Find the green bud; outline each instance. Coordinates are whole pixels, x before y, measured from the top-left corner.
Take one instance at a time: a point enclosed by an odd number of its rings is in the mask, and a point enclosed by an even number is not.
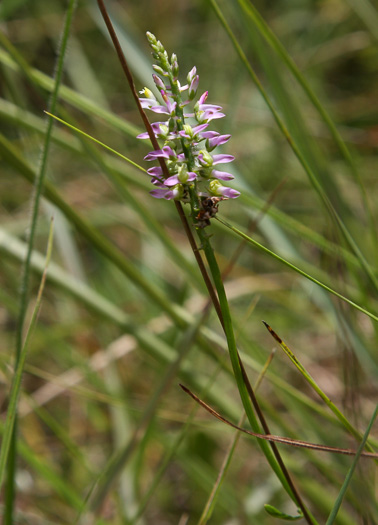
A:
[[[167,73],[159,66],[155,64],[152,65],[152,66],[155,72],[162,76],[167,76]]]
[[[165,136],[168,135],[169,130],[168,126],[167,126],[164,124],[160,124],[159,128],[161,132],[161,134]]]
[[[188,173],[187,168],[185,164],[183,164],[178,166],[178,177],[181,183],[184,184],[187,182],[188,177]]]
[[[193,134],[193,130],[191,126],[187,124],[186,123],[183,127],[186,134],[192,139],[194,135]]]
[[[215,179],[211,181],[209,185],[209,191],[214,195],[220,195],[221,193],[217,192],[219,191],[217,190],[223,186],[218,180]]]
[[[200,153],[203,157],[203,159],[201,162],[201,164],[208,166],[212,166],[213,162],[213,159],[209,152],[205,150],[201,150]]]
[[[157,40],[155,36],[155,35],[148,31],[146,33],[147,39],[150,45],[152,46],[157,44]]]

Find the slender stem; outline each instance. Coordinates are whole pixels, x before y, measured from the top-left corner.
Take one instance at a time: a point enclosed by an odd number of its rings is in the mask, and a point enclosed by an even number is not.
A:
[[[199,237],[209,265],[210,269],[218,295],[222,314],[221,321],[227,340],[231,362],[242,402],[247,416],[253,430],[259,432],[259,426],[253,409],[252,404],[257,414],[265,433],[270,435],[270,430],[258,402],[253,389],[250,383],[237,349],[230,311],[220,270],[213,251],[208,235],[202,229],[197,229],[197,233]],[[270,443],[271,450],[268,443],[258,439],[258,442],[269,463],[289,495],[301,509],[304,517],[309,525],[312,525],[317,522],[311,517],[297,490],[283,461],[275,443]]]

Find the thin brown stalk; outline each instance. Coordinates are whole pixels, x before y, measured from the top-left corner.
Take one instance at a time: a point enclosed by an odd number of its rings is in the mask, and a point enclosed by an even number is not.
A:
[[[276,443],[278,443],[301,448],[345,455],[352,456],[356,455],[357,451],[352,449],[347,449],[336,447],[334,447],[297,440],[291,438],[269,434],[262,434],[253,432],[239,427],[222,416],[210,406],[199,398],[184,385],[180,384],[180,387],[208,412],[213,416],[225,424],[246,434],[261,439]],[[378,458],[378,453],[368,452],[365,451],[360,454],[363,457],[375,459]]]

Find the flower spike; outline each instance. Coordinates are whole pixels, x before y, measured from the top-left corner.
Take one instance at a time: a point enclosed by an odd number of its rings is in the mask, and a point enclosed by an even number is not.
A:
[[[165,159],[170,175],[165,177],[160,167],[154,167],[147,170],[155,189],[149,193],[157,199],[178,200],[191,203],[192,211],[196,227],[202,228],[208,225],[217,212],[219,201],[236,198],[241,194],[236,190],[224,186],[220,181],[230,181],[235,177],[230,173],[213,169],[217,165],[234,161],[233,155],[211,153],[218,147],[229,141],[231,135],[221,135],[217,132],[208,130],[209,122],[224,117],[221,106],[208,103],[208,90],[203,93],[194,105],[191,113],[183,111],[196,97],[199,84],[199,76],[194,66],[186,77],[187,84],[182,86],[178,79],[179,67],[176,54],[169,56],[161,42],[151,33],[147,31],[147,38],[153,52],[152,54],[156,62],[153,66],[154,72],[152,77],[163,102],[162,105],[149,89],[145,88],[140,92],[144,96],[140,99],[142,106],[158,114],[167,115],[167,121],[152,123],[152,129],[157,139],[163,142],[161,149],[152,151],[145,158],[146,162]],[[148,138],[148,133],[141,133],[138,138]],[[182,99],[184,91],[188,91],[187,99]]]

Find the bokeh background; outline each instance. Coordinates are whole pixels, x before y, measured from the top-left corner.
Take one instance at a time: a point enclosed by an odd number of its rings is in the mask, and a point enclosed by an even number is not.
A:
[[[195,406],[177,385],[181,381],[235,423],[243,411],[232,375],[221,330],[214,312],[202,326],[202,337],[194,341],[187,328],[198,322],[208,298],[173,203],[151,199],[149,180],[141,171],[58,123],[50,145],[46,178],[68,206],[62,210],[51,198],[41,200],[27,318],[31,316],[43,266],[50,216],[54,215],[54,251],[40,315],[29,349],[19,405],[16,523],[182,524],[207,523],[201,517],[235,433]],[[195,64],[200,76],[199,93],[209,90],[209,102],[222,105],[227,118],[213,122],[215,130],[233,135],[222,151],[236,156],[232,169],[241,198],[221,204],[220,216],[254,237],[257,241],[368,310],[377,313],[377,252],[376,248],[378,109],[378,7],[368,0],[224,1],[107,1],[107,5],[139,89],[151,86],[152,58],[144,33],[151,30],[179,60],[182,82]],[[377,401],[376,322],[320,288],[265,253],[247,244],[241,251],[226,282],[238,341],[252,384],[256,381],[276,344],[260,321],[264,318],[287,343],[327,395],[363,433]],[[0,149],[0,319],[1,413],[5,416],[12,373],[22,267],[30,221],[31,179],[38,170],[46,126],[46,116],[62,30],[68,2],[53,0],[3,0],[0,6],[0,130],[4,140]],[[59,100],[59,116],[144,167],[149,144],[135,139],[143,126],[95,1],[81,0],[74,13]],[[355,443],[278,347],[257,394],[273,433],[333,446],[357,448]],[[263,507],[267,502],[290,514],[297,513],[252,438],[240,438],[208,522],[216,524],[274,523]],[[326,521],[352,459],[280,447],[284,458],[304,499],[321,524]],[[363,460],[337,519],[338,524],[375,523],[374,483],[371,462]],[[220,266],[225,269],[242,240],[215,220],[210,230]],[[289,57],[329,118],[328,123],[288,67]],[[287,130],[288,141],[251,76],[255,76]],[[117,264],[117,257],[97,244],[96,233],[107,239],[126,262]],[[231,29],[252,71],[245,66],[225,29]],[[276,36],[288,55],[272,50],[269,31]],[[334,211],[357,246],[355,251],[338,224]],[[89,225],[89,233],[77,227],[73,214]],[[268,29],[251,16],[251,4],[260,14]],[[167,310],[151,294],[155,288],[167,304]],[[336,142],[330,121],[346,144]],[[178,308],[178,319],[169,315],[169,308]],[[222,24],[214,6],[221,10],[226,26]],[[291,144],[309,169],[307,174]]]

